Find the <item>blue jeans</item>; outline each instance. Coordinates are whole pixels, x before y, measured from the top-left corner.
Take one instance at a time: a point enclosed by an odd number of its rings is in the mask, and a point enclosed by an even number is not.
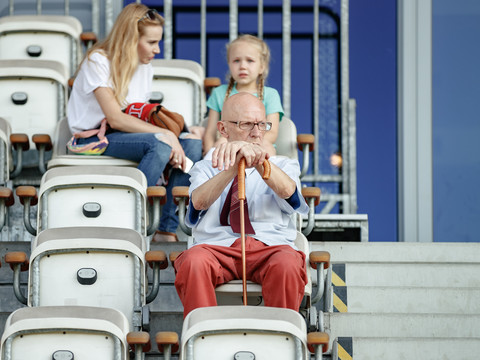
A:
[[[115,131],[106,135],[109,141],[109,145],[103,154],[114,157],[133,161],[139,163],[138,168],[145,174],[148,186],[155,186],[169,162],[171,147],[163,142],[158,140],[154,133],[127,133]],[[175,233],[178,226],[178,218],[175,213],[176,209],[173,199],[171,191],[174,186],[190,186],[189,175],[178,169],[172,169],[166,189],[167,191],[167,200],[165,204],[162,208],[162,213],[158,230],[162,231]],[[202,144],[201,140],[193,139],[178,139],[184,150],[186,156],[191,159],[194,163],[202,158]],[[95,136],[87,139],[79,139],[83,143],[88,143],[99,139]]]

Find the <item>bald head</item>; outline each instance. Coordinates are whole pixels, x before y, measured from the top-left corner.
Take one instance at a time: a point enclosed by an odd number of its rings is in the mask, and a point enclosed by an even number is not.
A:
[[[235,121],[239,121],[251,114],[259,114],[253,116],[257,117],[259,115],[262,117],[258,121],[262,121],[265,117],[265,108],[262,102],[255,96],[249,93],[245,92],[240,92],[229,97],[224,103],[222,110],[222,120],[225,119]]]

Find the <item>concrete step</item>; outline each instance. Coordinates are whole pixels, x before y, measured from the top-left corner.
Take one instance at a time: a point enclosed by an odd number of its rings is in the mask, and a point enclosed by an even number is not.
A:
[[[328,311],[333,312],[368,313],[404,313],[408,314],[412,313],[433,314],[480,314],[480,288],[439,288],[367,286],[354,286],[340,287],[334,286],[332,288],[330,304],[333,304]]]
[[[333,285],[342,286],[354,286],[407,287],[441,287],[480,288],[480,263],[436,263],[414,262],[405,263],[399,262],[351,262],[353,263],[336,264],[332,264],[332,281]]]
[[[310,251],[322,250],[330,252],[332,263],[362,263],[366,262],[371,263],[440,263],[445,264],[449,263],[476,264],[480,264],[480,243],[437,243],[377,242],[310,242]]]
[[[333,344],[331,359],[340,360],[350,359],[361,360],[400,360],[411,359],[434,360],[444,359],[467,360],[476,360],[480,351],[480,343],[479,339],[473,338],[415,338],[411,337],[401,338],[391,338],[381,337],[377,338],[359,337],[346,337],[337,339]]]
[[[328,332],[332,340],[338,337],[394,338],[474,338],[480,341],[480,314],[396,314],[360,313],[324,313],[324,317],[325,331]]]

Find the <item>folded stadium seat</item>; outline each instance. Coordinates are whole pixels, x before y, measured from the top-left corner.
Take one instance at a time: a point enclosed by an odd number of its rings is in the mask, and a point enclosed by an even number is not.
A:
[[[325,333],[312,333],[307,335],[304,319],[294,310],[268,307],[263,308],[248,306],[222,306],[198,308],[189,313],[184,321],[182,330],[179,359],[209,359],[213,360],[228,359],[257,359],[302,360],[310,359],[310,351],[316,353],[316,358],[320,359],[322,352],[327,351],[329,336]],[[159,348],[165,348],[163,338],[170,339],[172,337],[162,337],[160,332],[156,337]]]
[[[166,188],[159,186],[147,187],[145,175],[139,169],[128,167],[106,166],[72,166],[53,168],[47,171],[42,177],[38,195],[35,186],[20,186],[16,188],[16,193],[24,207],[24,223],[28,231],[33,235],[50,228],[104,226],[133,229],[143,236],[151,235],[158,227],[160,216],[160,206],[165,200]],[[36,227],[32,225],[30,217],[30,207],[38,202]]]
[[[18,176],[24,167],[36,165],[43,173],[45,170],[45,151],[51,149],[51,141],[56,125],[65,115],[66,110],[68,74],[65,66],[56,61],[40,60],[0,60],[0,117],[9,124],[11,128],[10,143],[16,151],[15,168],[10,177]],[[41,138],[35,145],[39,151],[28,152],[32,160],[23,159],[23,153],[34,147],[34,137]],[[1,138],[7,138],[3,134]]]
[[[148,333],[144,332],[129,332],[128,322],[123,314],[113,309],[77,306],[65,306],[63,307],[50,307],[22,308],[11,313],[6,322],[4,332],[2,336],[0,354],[2,360],[41,359],[76,359],[103,360],[107,359],[124,360],[130,359],[129,348],[139,349],[140,351],[135,350],[135,360],[141,360],[141,351],[149,349],[150,341]]]
[[[149,310],[147,304],[153,301],[158,294],[160,271],[169,265],[164,251],[147,251],[146,240],[136,230],[106,227],[65,227],[42,231],[32,242],[30,260],[24,252],[8,252],[4,259],[14,269],[14,291],[19,301],[26,305],[34,307],[43,306],[91,306],[117,309],[127,317],[130,331],[138,331],[149,327]],[[20,271],[29,269],[28,286],[28,293],[25,297],[20,285]],[[152,284],[150,288],[147,276],[148,264],[152,267]]]
[[[153,59],[152,64],[154,71],[154,77],[152,87],[152,97],[150,101],[153,103],[160,103],[168,109],[179,113],[184,117],[186,126],[200,125],[206,113],[206,97],[204,89],[205,83],[205,78],[203,69],[200,64],[192,60],[174,59]]]
[[[63,64],[67,70],[68,76],[73,76],[83,56],[82,45],[82,40],[87,41],[89,39],[93,41],[90,34],[82,33],[82,26],[80,22],[77,18],[71,16],[55,15],[13,15],[0,18],[0,59],[7,59],[16,60],[20,59],[33,60],[54,60]]]

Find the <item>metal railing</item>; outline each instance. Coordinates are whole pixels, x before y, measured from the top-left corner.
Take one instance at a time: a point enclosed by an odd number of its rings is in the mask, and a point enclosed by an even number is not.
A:
[[[316,140],[311,162],[313,166],[310,172],[305,175],[301,181],[322,187],[322,203],[320,211],[324,213],[336,212],[345,213],[357,213],[356,178],[356,102],[349,97],[349,62],[348,58],[349,42],[348,34],[349,20],[349,0],[312,0],[311,13],[313,17],[313,32],[307,36],[312,45],[312,56],[309,65],[312,69],[311,98],[312,129]],[[292,38],[294,42],[297,35],[292,30],[292,17],[298,9],[297,3],[290,0],[278,0],[277,7],[281,7],[282,85],[281,93],[285,116],[296,120],[292,113]],[[158,5],[150,1],[149,6],[158,8],[165,18],[163,49],[163,56],[167,59],[175,58],[175,44],[173,40],[179,36],[175,28],[175,17],[185,6],[182,1],[158,0]],[[116,17],[124,4],[123,0],[91,0],[91,28],[100,38],[110,30]],[[200,63],[205,70],[210,56],[217,56],[207,52],[208,42],[207,21],[210,7],[207,0],[200,0],[196,10],[200,17],[200,27],[196,35],[200,43]],[[239,15],[243,10],[242,3],[237,0],[224,0],[228,7],[229,26],[225,31],[226,41],[236,38],[239,31]],[[267,8],[262,0],[258,0],[256,8],[257,20],[257,37],[264,38],[266,30],[264,22],[266,9],[270,11],[271,5]],[[325,146],[327,142],[334,143],[341,156],[342,164],[339,169],[328,168],[329,156],[335,151]],[[63,2],[64,13],[73,15],[70,7],[79,0],[58,0],[60,8]],[[35,0],[38,15],[42,13],[42,0]],[[9,0],[9,14],[15,14],[14,0]],[[328,110],[323,104],[325,96],[330,97]],[[327,26],[321,19],[329,17]],[[326,139],[327,135],[335,138],[334,141]],[[335,65],[327,65],[329,61],[335,61]],[[100,3],[104,3],[104,9],[100,8]],[[327,43],[333,39],[336,44]]]

